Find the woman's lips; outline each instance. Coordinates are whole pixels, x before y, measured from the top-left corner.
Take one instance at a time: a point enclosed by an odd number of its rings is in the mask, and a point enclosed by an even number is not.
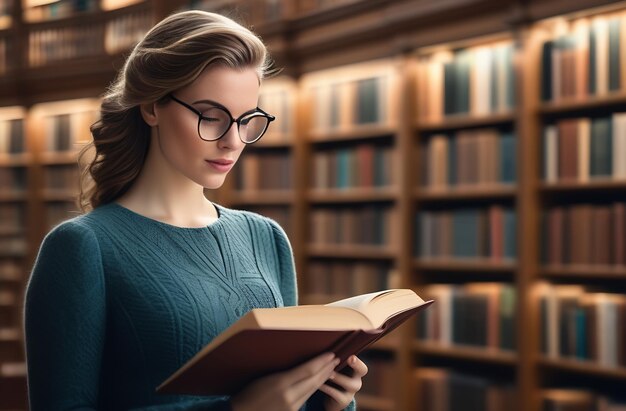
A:
[[[213,169],[219,172],[228,172],[232,167],[234,163],[233,161],[227,160],[205,160]]]

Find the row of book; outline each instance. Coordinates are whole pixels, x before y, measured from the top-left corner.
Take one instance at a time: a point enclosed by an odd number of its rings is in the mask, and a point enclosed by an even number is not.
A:
[[[9,168],[0,168],[0,193],[13,192],[24,192],[27,187],[28,182],[27,179],[27,169],[23,167],[13,167]]]
[[[430,367],[422,367],[415,371],[416,388],[418,393],[419,409],[431,411],[465,411],[469,410],[482,411],[499,411],[513,409],[516,402],[516,390],[512,383],[495,379],[490,379],[483,377],[455,371],[446,368]]]
[[[447,211],[421,211],[416,214],[416,255],[421,258],[481,258],[496,261],[514,260],[517,254],[517,223],[516,213],[513,209],[497,205],[492,205],[485,208],[466,208]]]
[[[46,167],[44,171],[44,186],[46,189],[61,190],[72,190],[77,191],[79,187],[79,170],[77,165],[62,165]]]
[[[0,0],[0,20],[6,18],[10,18],[12,14],[12,12],[13,0]]]
[[[603,117],[564,119],[545,126],[544,131],[544,180],[550,183],[560,181],[578,181],[585,182],[595,178],[603,178],[626,179],[626,113],[614,113],[609,117]]]
[[[73,27],[66,27],[51,29],[33,30],[29,33],[28,40],[28,62],[30,67],[40,67],[55,61],[103,55],[104,51],[103,39],[104,37],[104,26],[99,24],[94,24],[84,23]]]
[[[310,223],[310,242],[314,245],[340,244],[347,245],[364,245],[391,246],[395,241],[398,233],[394,207],[389,206],[366,205],[346,208],[320,208],[311,210]]]
[[[514,45],[508,41],[476,47],[435,52],[420,59],[417,72],[417,94],[418,116],[424,122],[439,122],[446,116],[462,114],[478,116],[511,111],[516,105],[515,85],[516,79],[514,64]]]
[[[0,154],[18,154],[25,151],[24,130],[24,119],[12,119],[10,120],[0,120]]]
[[[25,211],[22,204],[18,203],[0,203],[0,232],[22,232],[25,227]]]
[[[362,359],[366,364],[368,368],[368,372],[367,377],[362,379],[362,386],[359,392],[361,394],[368,395],[372,397],[388,399],[392,401],[397,398],[398,382],[398,370],[397,363],[392,359],[382,358],[370,355],[368,357],[367,352],[362,355]]]
[[[626,204],[621,202],[607,205],[580,204],[568,206],[561,206],[550,208],[543,213],[542,235],[543,243],[543,253],[542,258],[545,263],[551,265],[573,264],[578,265],[609,265],[622,266],[626,265]]]
[[[393,171],[396,166],[395,158],[395,150],[393,146],[367,144],[363,143],[355,146],[313,152],[313,171],[311,175],[311,186],[315,189],[374,187],[387,187],[393,185],[395,180]]]
[[[277,151],[272,150],[267,152],[251,151],[244,154],[235,171],[235,188],[238,190],[248,191],[265,190],[289,190],[293,188],[293,180],[294,174],[292,152],[283,150]]]
[[[626,28],[626,12],[618,12],[590,18],[581,18],[570,22],[566,33],[557,36],[543,43],[542,58],[542,99],[546,101],[558,101],[564,99],[581,99],[595,95],[601,96],[624,89],[626,85],[626,75],[624,69],[624,65],[626,61],[626,42],[624,38],[624,32]]]
[[[17,300],[14,293],[3,290],[0,293],[0,334],[0,339],[2,334],[6,334],[5,330],[10,327],[14,327],[16,322],[17,317],[16,312]],[[20,354],[17,349],[19,346],[12,341],[11,342],[0,340],[0,363],[7,361],[20,359]]]
[[[541,391],[541,406],[543,411],[622,411],[626,410],[626,398],[616,399],[587,390],[575,389],[562,389],[546,389]]]
[[[49,152],[70,151],[80,149],[82,143],[90,141],[91,137],[89,129],[91,125],[97,120],[97,113],[93,111],[80,111],[72,113],[48,116],[46,119],[45,144],[44,150]]]
[[[512,132],[502,132],[496,129],[480,129],[459,131],[451,135],[441,134],[432,135],[424,145],[422,152],[422,184],[430,189],[437,190],[460,186],[479,186],[483,187],[498,184],[510,184],[516,182],[516,138]]]
[[[23,11],[25,20],[29,22],[33,22],[50,20],[69,17],[81,13],[95,11],[98,9],[98,0],[55,0],[57,1],[33,2],[24,1],[25,5]],[[35,3],[33,5],[28,3]]]
[[[0,236],[0,257],[22,257],[26,255],[27,251],[27,244],[26,239],[22,236]],[[0,230],[4,229],[0,226]]]
[[[296,90],[296,83],[285,79],[283,79],[265,81],[261,88],[261,93],[259,97],[259,108],[276,117],[276,120],[271,123],[267,132],[259,143],[260,144],[275,142],[291,142],[296,129]]]
[[[428,310],[423,311],[418,318],[418,338],[439,343],[445,345],[468,345],[500,350],[515,350],[516,296],[516,291],[514,286],[502,283],[469,283],[461,285],[433,284],[424,286],[420,293],[424,299],[433,299],[438,302]]]
[[[0,76],[5,74],[8,71],[9,67],[9,62],[8,58],[9,54],[8,49],[8,39],[0,37]],[[0,19],[2,18],[1,16]]]
[[[541,351],[550,358],[567,358],[594,362],[606,367],[626,367],[626,295],[588,291],[583,286],[575,285],[563,285],[541,284],[538,292],[540,304],[541,334]]]
[[[304,290],[306,294],[322,296],[331,296],[336,300],[350,296],[363,294],[386,289],[394,288],[394,278],[397,278],[397,272],[391,268],[388,264],[341,261],[321,261],[315,260],[308,263],[307,268],[307,274],[304,280]]]
[[[311,129],[316,132],[344,131],[368,125],[388,126],[392,124],[391,118],[394,113],[393,108],[393,100],[391,94],[391,80],[390,75],[382,75],[374,77],[336,82],[328,82],[316,85],[313,90],[313,100],[311,117]]]
[[[144,37],[153,24],[153,15],[148,11],[142,11],[124,15],[112,20],[106,24],[104,42],[104,48],[108,54],[115,54],[130,49]]]
[[[0,281],[11,282],[17,282],[21,280],[23,275],[22,268],[15,260],[6,259],[4,260],[0,260]]]

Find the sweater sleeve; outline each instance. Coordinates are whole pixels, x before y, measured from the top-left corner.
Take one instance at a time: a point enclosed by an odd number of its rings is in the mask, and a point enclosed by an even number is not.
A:
[[[41,245],[27,288],[25,303],[25,332],[30,410],[97,410],[98,404],[101,360],[104,346],[106,327],[106,305],[105,282],[100,248],[96,237],[88,227],[72,221],[61,224],[48,234]],[[200,399],[140,408],[146,411],[188,411],[195,410],[218,411],[230,409],[226,399]]]
[[[280,289],[285,306],[294,306],[298,304],[297,281],[293,252],[287,236],[282,228],[275,221],[271,220],[270,221],[277,251],[277,255],[280,272]]]
[[[89,229],[75,222],[66,222],[49,233],[43,241],[28,284],[25,301],[25,332],[30,408],[36,410],[95,409],[97,404],[101,355],[104,342],[106,309],[104,280],[101,256],[97,240]]]

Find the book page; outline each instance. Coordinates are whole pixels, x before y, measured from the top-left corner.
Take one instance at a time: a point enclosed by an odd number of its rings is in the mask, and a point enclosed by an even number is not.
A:
[[[400,313],[424,304],[424,300],[415,294],[412,290],[406,289],[392,289],[358,296],[342,300],[328,304],[325,306],[339,307],[343,307],[358,311],[367,317],[372,324],[373,328],[379,328],[390,318]]]

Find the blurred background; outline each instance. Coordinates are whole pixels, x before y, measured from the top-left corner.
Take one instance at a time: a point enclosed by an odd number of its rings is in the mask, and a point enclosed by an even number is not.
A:
[[[300,304],[316,304],[386,288],[410,288],[437,304],[362,354],[370,369],[358,398],[359,410],[474,411],[613,411],[626,409],[626,79],[626,2],[594,0],[142,0],[0,0],[0,410],[27,410],[22,318],[24,289],[43,237],[55,225],[78,214],[78,151],[90,140],[89,125],[97,120],[100,98],[136,42],[158,21],[176,10],[197,9],[221,12],[251,28],[263,38],[282,73],[264,82],[259,106],[277,117],[266,137],[248,149],[222,189],[206,196],[226,206],[254,211],[275,219],[284,227],[292,243],[298,268]]]

